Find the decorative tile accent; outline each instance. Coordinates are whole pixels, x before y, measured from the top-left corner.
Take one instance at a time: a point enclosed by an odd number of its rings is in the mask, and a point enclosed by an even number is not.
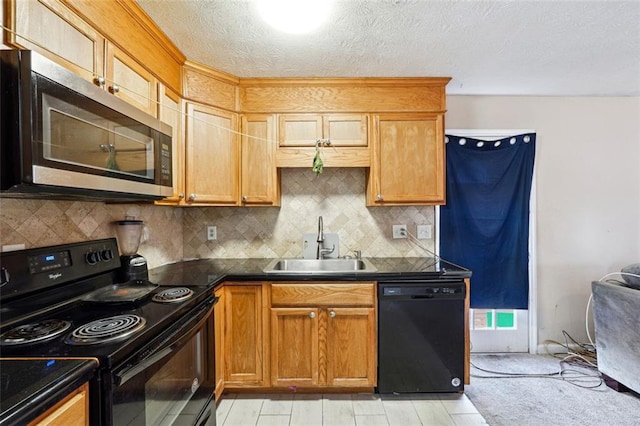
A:
[[[183,210],[177,208],[148,205],[124,204],[107,204],[96,202],[83,202],[40,200],[4,199],[0,200],[0,245],[25,244],[26,248],[38,247],[112,237],[116,237],[114,221],[124,219],[126,214],[144,221],[148,229],[149,240],[140,245],[139,253],[146,257],[150,267],[180,260],[183,256],[182,222]]]
[[[365,257],[405,257],[426,255],[424,251],[404,239],[397,240],[391,239],[392,224],[406,224],[410,233],[417,234],[416,225],[434,223],[434,208],[429,206],[385,207],[365,207],[366,168],[325,168],[323,174],[317,176],[309,169],[285,169],[281,171],[282,207],[252,207],[184,208],[184,258],[216,257],[221,258],[278,257],[302,257],[302,238],[304,233],[317,232],[318,216],[323,215],[324,231],[339,233],[341,256],[352,254],[352,250],[360,250]],[[206,225],[217,226],[218,240],[206,241]],[[422,244],[433,251],[434,240],[423,240]]]

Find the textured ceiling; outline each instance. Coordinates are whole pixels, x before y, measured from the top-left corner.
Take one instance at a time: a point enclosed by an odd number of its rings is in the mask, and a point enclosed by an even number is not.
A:
[[[188,58],[240,77],[395,77],[436,76],[453,77],[446,90],[450,94],[524,95],[577,95],[640,96],[640,0],[622,1],[536,1],[336,0],[327,24],[307,35],[289,35],[271,28],[258,17],[255,4],[247,0],[137,0],[140,5]]]

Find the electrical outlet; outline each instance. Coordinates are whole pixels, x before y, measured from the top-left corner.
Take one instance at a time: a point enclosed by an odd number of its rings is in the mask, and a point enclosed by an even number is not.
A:
[[[210,226],[207,226],[207,240],[212,241],[217,239],[217,227],[215,226]]]
[[[394,239],[398,239],[407,238],[407,226],[405,225],[393,225],[392,229],[393,233],[393,235],[392,233]]]
[[[432,237],[432,226],[430,225],[418,225],[417,228],[417,238],[422,240],[427,239],[431,239]]]

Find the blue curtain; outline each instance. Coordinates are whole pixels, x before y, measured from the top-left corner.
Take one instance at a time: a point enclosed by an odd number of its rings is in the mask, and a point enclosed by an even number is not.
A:
[[[528,274],[529,206],[535,151],[536,134],[524,134],[490,141],[446,135],[447,195],[447,204],[441,208],[440,227],[441,234],[440,257],[469,268],[472,272],[470,298],[471,308],[528,309]]]

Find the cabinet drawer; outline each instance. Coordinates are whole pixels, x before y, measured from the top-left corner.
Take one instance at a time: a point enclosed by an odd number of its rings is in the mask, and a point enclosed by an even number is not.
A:
[[[271,302],[272,306],[317,306],[321,305],[332,306],[373,306],[375,301],[375,283],[371,282],[353,283],[316,283],[312,284],[298,283],[271,283]]]

